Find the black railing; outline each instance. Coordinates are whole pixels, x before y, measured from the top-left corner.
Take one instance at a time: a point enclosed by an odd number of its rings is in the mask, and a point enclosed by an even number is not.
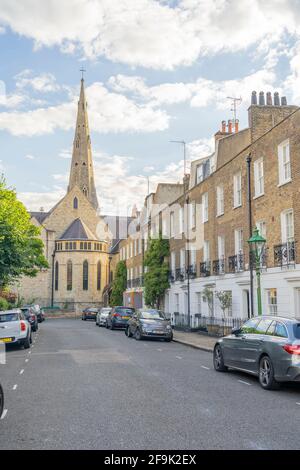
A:
[[[291,264],[295,264],[296,258],[295,242],[291,241],[283,244],[274,246],[274,264],[281,267],[283,266],[287,266]]]
[[[169,281],[170,283],[174,283],[175,281],[176,275],[175,271],[170,271],[169,274]]]
[[[239,272],[243,271],[244,269],[244,257],[243,253],[239,253],[239,254],[232,256],[231,255],[228,259],[228,269],[230,273]]]
[[[260,267],[261,269],[265,269],[267,268],[268,260],[268,248],[266,247],[264,247],[260,257]],[[250,267],[251,265],[252,269],[256,269],[256,260],[255,253],[252,251],[250,251]]]
[[[189,276],[189,277],[193,279],[196,278],[197,274],[197,268],[195,264],[191,264],[193,265],[189,265],[187,269],[187,273]]]
[[[225,273],[225,259],[223,258],[216,260],[213,261],[213,274],[216,275],[220,275]]]
[[[175,273],[175,277],[176,281],[183,281],[185,277],[184,268],[177,268]]]
[[[205,277],[210,276],[211,272],[211,265],[210,261],[200,262],[200,275],[201,277]]]

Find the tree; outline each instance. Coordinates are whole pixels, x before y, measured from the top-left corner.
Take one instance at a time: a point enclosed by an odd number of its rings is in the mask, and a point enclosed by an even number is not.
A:
[[[202,297],[204,302],[207,302],[210,316],[213,316],[214,312],[214,304],[213,299],[214,301],[214,294],[212,288],[208,287],[205,287],[202,292]]]
[[[223,315],[224,319],[225,319],[226,315],[226,309],[229,313],[229,309],[231,308],[232,304],[232,292],[230,291],[216,291],[216,296],[218,299],[219,300]]]
[[[40,230],[30,222],[30,216],[26,210],[25,206],[18,200],[15,191],[7,188],[4,178],[0,176],[0,289],[14,282],[23,275],[32,277],[36,276],[39,270],[43,268],[49,268],[48,263],[43,253],[43,243],[39,236]]]
[[[126,289],[127,283],[127,272],[126,263],[125,261],[121,261],[117,263],[115,278],[113,282],[112,291],[110,300],[110,304],[111,306],[115,306],[122,305],[123,303],[123,293]]]
[[[145,298],[145,303],[153,308],[160,308],[161,301],[165,292],[165,290],[169,288],[169,282],[168,278],[169,274],[169,266],[165,259],[169,256],[169,240],[163,239],[160,232],[158,239],[149,239],[149,247],[145,255],[144,262],[144,266],[148,269],[144,276]]]

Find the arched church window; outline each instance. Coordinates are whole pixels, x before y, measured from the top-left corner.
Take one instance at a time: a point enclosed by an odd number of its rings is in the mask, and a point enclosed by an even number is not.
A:
[[[83,187],[82,192],[83,190],[83,193],[87,198],[88,192],[86,187]]]
[[[97,290],[100,291],[101,289],[101,265],[100,261],[98,261],[97,266]]]
[[[86,259],[83,263],[83,290],[88,290],[88,262]]]
[[[84,166],[86,166],[86,163],[84,162],[81,164]]]
[[[72,290],[72,270],[73,272],[72,266],[72,262],[70,259],[67,263],[67,290],[70,291]]]
[[[56,261],[55,266],[55,290],[58,291],[59,283],[59,265],[58,261]]]
[[[73,201],[73,207],[74,209],[78,209],[78,200],[76,196]]]

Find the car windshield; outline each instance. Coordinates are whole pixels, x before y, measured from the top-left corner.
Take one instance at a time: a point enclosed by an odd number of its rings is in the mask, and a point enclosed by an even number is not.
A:
[[[18,314],[16,313],[11,313],[9,314],[0,314],[0,323],[15,321],[18,321]]]
[[[293,330],[294,330],[294,334],[295,338],[300,339],[300,323],[298,323],[294,325]]]
[[[130,308],[116,308],[116,313],[118,313],[123,316],[133,315],[132,314],[134,313],[134,309]]]
[[[28,316],[30,316],[30,312],[29,309],[22,309],[23,314],[27,317]]]
[[[141,311],[141,319],[164,319],[164,317],[162,313],[160,311],[156,310],[150,310],[146,311]]]

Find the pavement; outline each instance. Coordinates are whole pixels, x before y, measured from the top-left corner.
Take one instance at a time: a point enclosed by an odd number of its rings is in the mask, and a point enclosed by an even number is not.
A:
[[[198,349],[209,352],[213,352],[213,350],[217,340],[217,338],[199,334],[199,333],[179,331],[177,330],[173,330],[173,341]]]
[[[5,412],[0,421],[0,449],[146,449],[170,450],[207,449],[299,449],[300,443],[297,430],[300,426],[300,384],[287,385],[277,392],[265,391],[260,387],[256,378],[239,372],[218,373],[213,370],[212,353],[185,346],[177,342],[169,343],[151,340],[139,341],[127,338],[123,331],[112,331],[97,327],[93,321],[82,322],[78,319],[47,319],[34,336],[33,349],[25,350],[10,347],[7,353],[7,364],[0,366],[0,378],[5,394]]]

